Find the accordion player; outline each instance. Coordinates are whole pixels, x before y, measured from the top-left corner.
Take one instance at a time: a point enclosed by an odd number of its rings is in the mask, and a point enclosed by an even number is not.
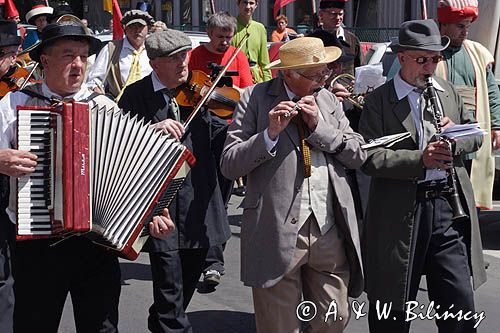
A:
[[[83,234],[95,243],[117,251],[119,255],[132,260],[136,259],[149,234],[148,228],[144,226],[169,205],[195,161],[194,157],[188,149],[176,140],[155,130],[142,120],[120,112],[120,110],[94,107],[90,111],[87,103],[71,102],[49,107],[28,107],[18,106],[18,149],[29,151],[37,155],[37,166],[34,173],[20,177],[17,181],[17,240],[53,237],[66,237],[76,234]]]

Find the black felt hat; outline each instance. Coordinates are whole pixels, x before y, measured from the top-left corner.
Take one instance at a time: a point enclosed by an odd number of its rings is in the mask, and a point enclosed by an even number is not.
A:
[[[0,20],[0,47],[7,46],[20,45],[21,43],[21,37],[17,35],[17,25],[14,21],[6,20]]]
[[[30,52],[30,58],[38,62],[40,61],[40,56],[44,48],[49,44],[61,39],[68,38],[80,38],[89,42],[89,55],[95,54],[100,45],[100,40],[88,34],[83,26],[75,22],[68,21],[57,23],[53,23],[46,26],[42,32],[41,37],[41,42],[34,48]]]

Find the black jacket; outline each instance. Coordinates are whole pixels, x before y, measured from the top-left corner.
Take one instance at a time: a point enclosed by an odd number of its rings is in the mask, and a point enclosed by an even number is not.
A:
[[[184,143],[196,158],[196,163],[189,173],[182,187],[169,208],[170,214],[176,226],[176,230],[165,239],[158,239],[151,237],[143,249],[150,252],[174,250],[181,248],[206,248],[224,243],[231,236],[227,216],[218,182],[216,167],[218,162],[214,152],[222,148],[217,146],[223,144],[225,136],[224,123],[219,120],[208,115],[198,114],[189,127],[189,134]],[[166,103],[162,92],[153,92],[152,76],[150,75],[126,88],[118,104],[123,110],[153,123],[159,122],[169,117],[164,110]],[[181,118],[186,119],[192,110],[181,108]]]

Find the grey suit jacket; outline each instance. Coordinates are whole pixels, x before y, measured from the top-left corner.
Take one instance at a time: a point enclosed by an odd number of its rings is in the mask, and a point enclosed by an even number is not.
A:
[[[403,310],[409,285],[407,277],[413,253],[410,245],[414,226],[414,212],[418,180],[425,180],[425,171],[422,158],[422,154],[417,143],[415,122],[411,114],[411,109],[407,98],[398,100],[392,79],[368,95],[365,101],[365,107],[360,119],[359,130],[366,140],[407,131],[411,133],[411,137],[397,143],[389,148],[376,148],[370,150],[362,171],[372,176],[370,192],[363,235],[363,253],[365,262],[366,288],[370,301],[393,302],[394,310]],[[482,136],[457,141],[454,153],[454,166],[458,180],[462,205],[470,217],[469,234],[464,236],[471,264],[474,286],[478,287],[486,280],[478,221],[474,203],[472,187],[462,160],[463,154],[476,151],[482,143]],[[446,91],[436,91],[443,107],[444,115],[449,117],[456,124],[474,122],[472,114],[465,109],[461,100],[452,85],[438,78],[434,78]]]
[[[222,157],[221,166],[222,173],[228,178],[233,179],[247,175],[247,195],[241,205],[244,210],[242,222],[241,239],[241,271],[242,281],[247,285],[255,287],[270,287],[277,283],[284,275],[294,253],[299,227],[297,222],[300,208],[301,188],[304,178],[297,126],[291,123],[279,136],[278,142],[272,153],[267,152],[263,132],[268,126],[268,112],[282,100],[289,100],[282,79],[278,78],[248,88],[243,95],[236,109],[233,121],[229,128]],[[359,168],[365,158],[365,152],[359,148],[363,140],[360,135],[352,131],[339,103],[335,97],[326,90],[322,90],[315,98],[322,115],[315,131],[308,136],[307,141],[315,148],[326,153],[330,180],[334,189],[335,202],[329,203],[336,206],[335,222],[345,236],[346,252],[350,265],[351,272],[349,292],[352,297],[362,293],[363,279],[358,229],[351,191],[346,180],[345,168]]]

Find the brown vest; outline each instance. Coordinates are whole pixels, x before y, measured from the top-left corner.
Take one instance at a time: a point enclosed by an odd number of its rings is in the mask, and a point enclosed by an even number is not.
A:
[[[114,97],[118,96],[124,84],[121,78],[121,74],[119,64],[120,58],[120,54],[123,47],[123,40],[115,40],[108,43],[109,59],[108,69],[103,84],[107,93],[109,93]]]

